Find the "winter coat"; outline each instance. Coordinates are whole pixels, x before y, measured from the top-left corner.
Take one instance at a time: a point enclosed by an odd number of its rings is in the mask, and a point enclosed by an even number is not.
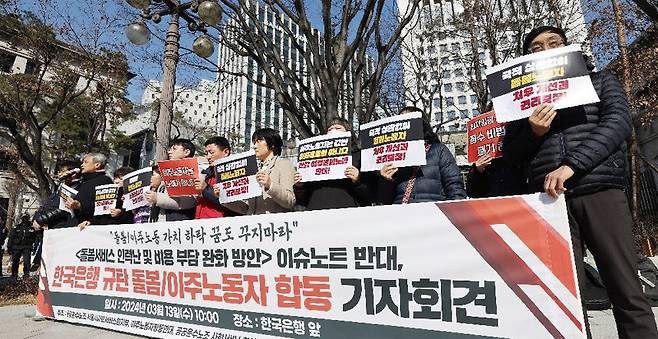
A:
[[[34,221],[43,226],[47,226],[49,229],[53,229],[71,227],[77,225],[78,223],[68,211],[59,209],[60,197],[57,191],[50,195],[46,203],[38,209],[33,218]],[[79,188],[80,180],[75,180],[67,186],[77,190]]]
[[[238,214],[225,207],[220,204],[219,199],[214,193],[213,187],[217,182],[215,174],[214,166],[210,166],[202,172],[205,174],[206,187],[196,199],[196,208],[195,219],[222,218],[220,217],[235,216]]]
[[[90,221],[92,225],[106,225],[115,223],[110,215],[106,215],[94,216],[95,204],[95,187],[113,183],[112,179],[106,176],[105,172],[94,172],[92,173],[83,173],[81,176],[80,185],[78,189],[78,193],[74,199],[80,202],[80,209],[74,210],[75,218],[76,216],[78,222]]]
[[[31,249],[34,242],[36,238],[35,232],[30,221],[26,221],[18,224],[12,229],[9,235],[8,247],[11,251],[16,250],[27,249]]]
[[[486,167],[483,173],[478,172],[474,164],[472,165],[467,176],[466,187],[467,195],[472,198],[479,198],[515,195],[527,193],[527,181],[523,164],[508,165],[502,158],[496,158],[491,161],[490,165]]]
[[[380,183],[378,189],[378,195],[381,203],[386,204],[392,203],[397,204],[402,203],[404,195],[410,179],[414,171],[416,171],[416,179],[410,196],[409,203],[437,201],[461,199],[466,198],[466,194],[460,172],[455,159],[446,146],[441,143],[432,143],[426,155],[427,164],[419,167],[407,167],[401,168],[394,174],[392,182],[380,177]]]
[[[531,192],[543,191],[544,177],[564,164],[574,169],[574,175],[565,182],[567,196],[572,196],[590,193],[609,188],[624,188],[626,183],[625,142],[631,133],[631,123],[628,102],[621,85],[615,76],[607,72],[596,72],[590,74],[593,85],[600,99],[599,103],[585,105],[559,110],[551,125],[550,129],[543,137],[534,137],[527,118],[508,124],[503,144],[504,157],[508,163],[515,164],[529,161],[529,187]]]
[[[270,175],[271,185],[268,191],[263,189],[261,195],[255,198],[248,199],[247,201],[239,201],[225,204],[223,205],[240,214],[253,215],[271,213],[290,212],[295,204],[295,195],[293,190],[295,169],[290,161],[279,156],[275,156],[262,163],[261,171],[265,171]]]
[[[158,208],[154,210],[164,215],[164,220],[158,217],[158,221],[173,221],[190,220],[194,219],[196,210],[195,208],[196,204],[196,198],[193,196],[170,197],[166,192],[165,184],[163,182],[157,190],[157,201],[156,205]]]

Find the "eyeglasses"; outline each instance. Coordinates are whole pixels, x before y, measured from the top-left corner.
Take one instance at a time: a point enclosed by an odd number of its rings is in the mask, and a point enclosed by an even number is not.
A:
[[[532,53],[540,52],[546,50],[565,46],[564,42],[563,40],[558,38],[559,39],[551,39],[542,43],[543,42],[534,42],[530,47],[531,54]]]

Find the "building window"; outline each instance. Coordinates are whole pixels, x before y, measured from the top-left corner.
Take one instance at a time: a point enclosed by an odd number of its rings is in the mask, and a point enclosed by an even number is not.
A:
[[[455,73],[455,77],[463,77],[463,70],[460,68],[456,69],[455,68],[454,75]]]
[[[450,77],[450,71],[448,70],[444,70],[443,69],[441,78],[444,79],[449,79]]]
[[[457,82],[456,84],[457,90],[462,92],[465,91],[465,83],[463,82]]]
[[[434,100],[433,98],[433,106],[438,108],[439,106],[440,108],[440,100],[439,98],[435,98]]]
[[[467,110],[460,110],[460,118],[464,119],[469,117],[468,116]]]
[[[0,52],[0,71],[7,73],[11,73],[13,65],[16,58],[16,56],[12,54],[4,52]]]
[[[452,92],[453,88],[451,83],[446,83],[448,84],[444,84],[444,92],[448,93]]]
[[[470,96],[471,102],[471,103],[476,104],[478,100],[477,101],[477,97],[476,95],[472,95]]]
[[[28,60],[26,64],[25,74],[34,74],[38,73],[38,70],[37,63],[31,60]]]
[[[458,103],[462,105],[466,104],[467,103],[467,99],[466,96],[462,95],[458,97]]]
[[[451,106],[454,105],[454,98],[452,97],[446,97],[446,104],[447,106]]]
[[[472,109],[472,116],[475,117],[479,115],[480,114],[478,110],[479,109],[474,109],[476,108]]]

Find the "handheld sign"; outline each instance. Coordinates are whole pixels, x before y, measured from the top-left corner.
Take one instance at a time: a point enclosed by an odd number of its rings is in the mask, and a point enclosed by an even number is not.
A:
[[[426,158],[423,135],[422,112],[413,112],[386,118],[364,124],[360,126],[360,136],[362,149],[361,154],[361,171],[373,171],[381,169],[387,163],[392,163],[397,167],[406,167],[426,164]]]
[[[493,67],[486,70],[487,80],[498,122],[508,122],[529,117],[540,104],[553,104],[555,109],[559,109],[599,102],[598,96],[592,84],[580,45],[574,44],[565,47],[552,49],[523,56]]]
[[[502,156],[502,139],[505,134],[505,123],[497,123],[494,110],[472,118],[467,125],[467,153],[469,162],[474,162],[479,158],[485,155],[490,154],[494,159]]]
[[[113,208],[116,208],[118,196],[119,186],[115,184],[109,184],[105,185],[95,186],[95,203],[94,216],[105,215],[109,214]]]
[[[150,189],[152,170],[151,166],[146,168],[141,169],[129,173],[124,176],[123,185],[124,197],[123,208],[128,211],[149,205],[149,203],[146,199],[145,195]]]
[[[67,200],[74,197],[78,194],[78,191],[62,183],[59,187],[58,194],[60,198],[58,209],[66,211],[72,215],[74,214],[72,209],[68,208],[65,206],[66,200]]]
[[[158,164],[163,181],[164,181],[167,193],[171,197],[186,196],[198,194],[194,186],[194,180],[199,178],[199,174],[200,172],[197,158],[185,158],[177,160],[158,161]]]
[[[351,146],[351,132],[339,132],[305,139],[299,142],[298,155],[298,171],[302,177],[302,182],[318,181],[338,179],[345,179],[344,173],[346,168],[352,165]]]
[[[255,178],[258,171],[256,156],[253,150],[246,152],[229,156],[218,160],[214,162],[217,182],[221,187],[219,198],[220,203],[227,203],[246,199],[258,196],[262,194],[262,188]]]

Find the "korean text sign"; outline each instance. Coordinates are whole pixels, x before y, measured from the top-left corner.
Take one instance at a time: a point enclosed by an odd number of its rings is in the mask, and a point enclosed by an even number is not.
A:
[[[555,109],[560,109],[598,102],[599,98],[592,84],[580,45],[575,44],[563,47],[522,56],[486,70],[488,84],[498,122],[508,122],[529,117],[540,104],[553,104]]]
[[[65,206],[66,200],[73,198],[78,194],[78,191],[65,184],[61,184],[59,187],[58,192],[60,199],[58,208],[60,209],[68,212],[72,215],[74,214],[73,210]]]
[[[219,200],[222,204],[250,198],[258,196],[262,194],[262,188],[256,179],[256,175],[258,171],[256,156],[253,150],[229,156],[218,160],[214,162],[217,181],[218,185],[222,185],[219,195]]]
[[[505,124],[496,122],[495,112],[492,111],[482,114],[469,120],[467,127],[467,153],[469,162],[474,162],[479,158],[485,155],[490,154],[493,158],[502,157],[502,144],[505,133]]]
[[[115,184],[109,184],[105,185],[100,185],[95,187],[95,205],[94,214],[95,216],[102,215],[106,215],[110,214],[112,209],[116,208],[118,196],[119,186]]]
[[[152,170],[151,166],[146,168],[141,169],[129,173],[124,176],[123,185],[124,198],[123,207],[126,211],[129,211],[141,207],[146,206],[151,204],[146,199],[145,195],[150,189]]]
[[[299,141],[298,154],[298,171],[302,177],[302,182],[319,181],[345,178],[345,169],[352,165],[351,146],[351,132],[339,132],[313,137]]]
[[[199,178],[199,164],[197,158],[183,158],[185,159],[176,160],[158,161],[158,164],[163,181],[165,183],[167,194],[172,197],[194,195],[198,194],[194,186],[194,180]]]
[[[364,332],[375,338],[585,338],[564,198],[552,201],[544,194],[500,198],[341,209],[338,223],[335,210],[130,225],[48,230],[44,235],[43,261],[37,312],[52,318],[154,337],[185,337],[192,333],[201,333],[203,338],[243,337],[258,338],[361,338]]]
[[[361,171],[373,171],[381,169],[387,163],[391,163],[398,167],[403,167],[421,165],[426,165],[426,156],[423,135],[422,112],[414,112],[382,119],[361,125],[359,137],[361,142]]]

